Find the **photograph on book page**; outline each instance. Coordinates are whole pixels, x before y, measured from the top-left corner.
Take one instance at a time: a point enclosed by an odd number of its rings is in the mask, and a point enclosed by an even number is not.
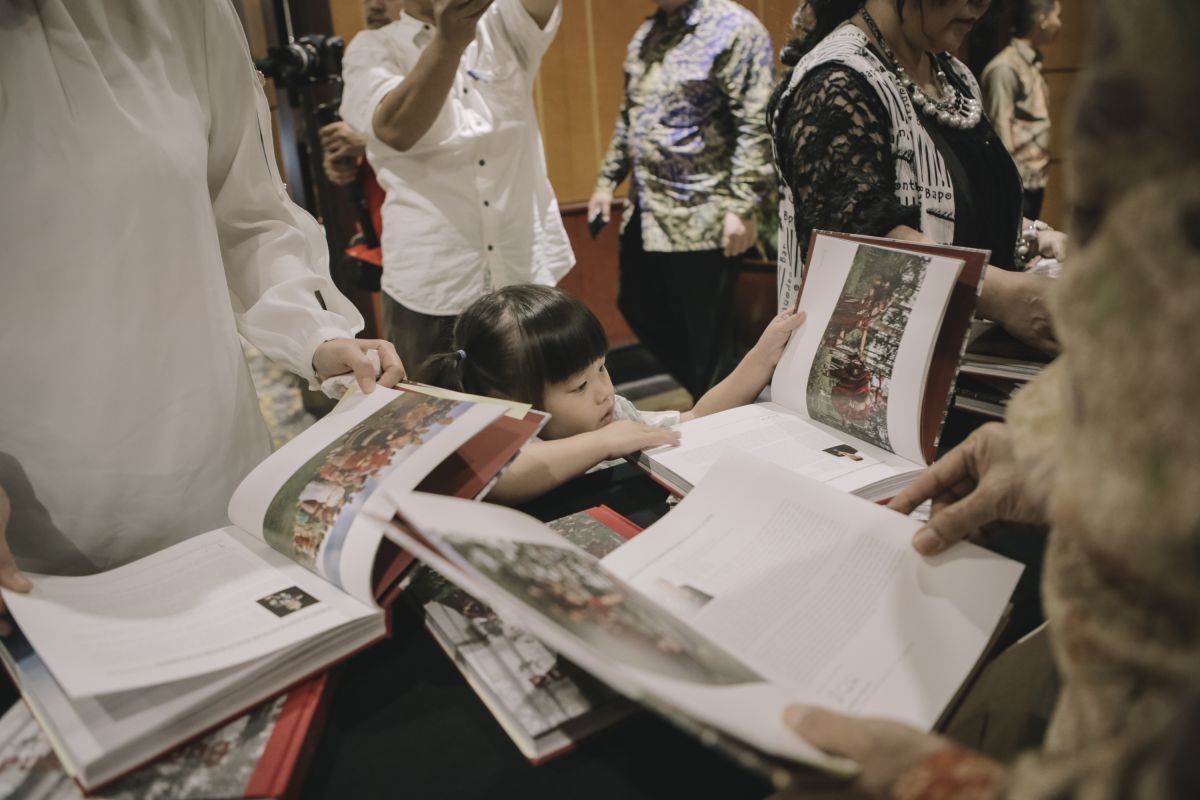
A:
[[[837,772],[851,768],[843,759],[828,756],[797,737],[783,722],[782,711],[789,702],[805,699],[767,680],[732,653],[609,572],[589,554],[565,542],[542,524],[516,510],[417,493],[402,496],[392,493],[397,507],[397,525],[387,534],[418,557],[579,666],[630,698],[677,709],[701,724],[717,728],[768,753]]]
[[[378,492],[380,488],[412,489],[467,441],[505,413],[506,408],[380,388],[368,395],[355,394],[255,469],[239,486],[230,503],[230,520],[248,531],[258,533],[276,550],[365,602],[373,602],[372,568],[390,511]]]
[[[921,408],[929,367],[941,322],[963,261],[817,235],[800,305],[809,319],[788,344],[772,383],[772,400],[836,430],[917,463],[923,463],[920,435]]]

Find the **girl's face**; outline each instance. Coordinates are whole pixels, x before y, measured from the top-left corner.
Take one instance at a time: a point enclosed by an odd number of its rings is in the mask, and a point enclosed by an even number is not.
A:
[[[607,370],[605,358],[600,358],[582,371],[562,382],[548,385],[544,395],[544,410],[552,415],[550,421],[544,429],[543,436],[548,439],[559,439],[596,430],[613,421],[614,395],[613,385]]]

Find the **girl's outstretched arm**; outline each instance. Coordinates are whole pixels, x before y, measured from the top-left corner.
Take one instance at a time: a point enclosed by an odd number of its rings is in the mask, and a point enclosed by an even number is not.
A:
[[[584,473],[605,460],[622,457],[644,449],[666,444],[679,444],[679,434],[669,428],[656,427],[628,420],[617,420],[597,430],[555,440],[533,442],[525,446],[502,475],[486,499],[506,505],[516,505],[533,499]]]
[[[703,395],[692,410],[683,415],[684,421],[752,403],[770,381],[792,332],[805,321],[805,312],[792,310],[780,313],[771,321],[758,341],[730,375]]]

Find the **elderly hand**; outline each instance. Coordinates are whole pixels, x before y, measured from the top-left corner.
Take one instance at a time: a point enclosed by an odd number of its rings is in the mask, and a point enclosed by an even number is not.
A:
[[[312,365],[319,382],[340,374],[353,373],[361,390],[366,394],[372,392],[376,383],[390,389],[406,377],[405,369],[393,345],[385,340],[366,340],[342,338],[327,341],[318,346],[313,356]],[[378,351],[381,373],[377,379],[373,365],[366,354],[370,350]]]
[[[1054,280],[1047,277],[1009,271],[989,266],[979,302],[978,311],[981,316],[993,320],[1018,339],[1047,353],[1055,354],[1059,351],[1047,305],[1047,297]]]
[[[925,501],[932,500],[932,513],[928,523],[914,534],[913,545],[922,554],[933,555],[976,533],[986,524],[999,521],[1041,525],[1045,520],[1045,512],[1038,502],[1028,496],[1015,458],[1009,428],[1001,423],[989,423],[972,433],[964,442],[937,461],[908,487],[891,501],[887,507],[907,515]]]
[[[750,248],[756,243],[758,234],[756,218],[752,217],[744,219],[732,212],[726,212],[723,219],[722,244],[725,257],[734,257],[741,254]]]
[[[908,770],[935,753],[952,746],[947,740],[892,721],[849,717],[819,708],[795,705],[785,709],[784,722],[808,743],[831,754],[843,756],[857,762],[861,770],[852,788],[854,797],[887,798],[896,780]],[[782,797],[797,797],[801,792],[784,792]],[[827,794],[814,793],[813,797],[828,798]]]
[[[1041,230],[1037,234],[1038,255],[1045,258],[1052,258],[1061,261],[1065,260],[1069,238],[1064,232],[1053,230]]]
[[[26,593],[30,591],[32,586],[28,579],[22,574],[17,566],[15,559],[7,543],[7,528],[11,515],[11,507],[9,498],[4,488],[0,486],[0,586],[19,593]],[[0,636],[8,636],[12,631],[11,624],[4,618],[0,618]],[[0,613],[4,613],[5,607],[2,598],[0,598]]]

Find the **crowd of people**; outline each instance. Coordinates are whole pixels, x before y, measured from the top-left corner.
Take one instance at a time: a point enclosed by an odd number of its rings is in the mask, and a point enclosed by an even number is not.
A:
[[[932,514],[912,544],[932,556],[998,522],[1045,531],[1043,676],[1001,654],[989,669],[1018,671],[1020,692],[1042,677],[1059,684],[1044,735],[973,739],[947,728],[953,738],[794,706],[786,720],[809,743],[859,762],[858,795],[904,798],[1195,797],[1196,696],[1200,686],[1200,474],[1200,430],[1191,417],[1200,371],[1192,345],[1200,337],[1200,13],[1189,0],[1090,2],[1090,42],[1069,130],[1070,238],[1039,220],[1049,160],[1049,112],[1039,56],[1060,28],[1058,0],[1023,0],[1011,44],[984,70],[981,83],[954,55],[992,0],[799,0],[779,76],[764,26],[734,0],[652,0],[624,58],[624,99],[588,214],[607,222],[618,184],[631,178],[620,240],[620,308],[646,346],[696,398],[695,417],[749,401],[765,386],[800,315],[783,310],[740,364],[731,357],[729,326],[737,257],[755,243],[764,205],[778,201],[780,285],[798,286],[811,231],[824,229],[986,249],[992,253],[977,312],[1058,359],[1014,400],[1005,423],[981,427],[890,503],[901,514],[932,500]],[[555,415],[494,490],[508,503],[535,497],[607,459],[675,440],[678,415],[649,416],[612,392],[603,327],[583,304],[553,286],[575,263],[546,167],[532,96],[534,77],[564,15],[562,0],[366,0],[368,26],[347,49],[342,124],[322,132],[329,178],[352,181],[366,159],[382,187],[384,338],[356,339],[363,318],[329,280],[327,246],[317,223],[289,200],[270,147],[267,105],[232,3],[42,1],[0,4],[0,239],[7,249],[0,303],[0,586],[28,592],[23,570],[74,575],[108,569],[224,523],[228,495],[269,449],[239,337],[312,382],[352,372],[364,392],[414,375],[455,387],[532,403]],[[1024,270],[1034,257],[1066,260],[1057,282]]]

